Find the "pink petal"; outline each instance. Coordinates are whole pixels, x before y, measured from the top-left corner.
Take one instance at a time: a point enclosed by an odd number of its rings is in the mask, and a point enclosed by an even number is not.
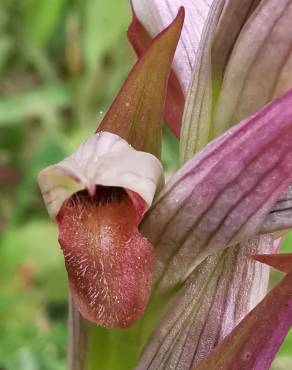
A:
[[[181,132],[182,145],[181,158],[185,161],[202,148],[210,141],[226,131],[236,123],[253,113],[268,102],[279,96],[291,87],[291,65],[292,67],[290,21],[292,14],[292,7],[289,0],[278,1],[240,0],[225,1],[225,0],[214,1],[209,13],[196,58],[192,79],[186,100],[184,119]],[[218,11],[221,6],[222,12]]]
[[[192,369],[195,370],[205,370],[216,369],[220,370],[231,369],[235,369],[248,370],[252,369],[263,370],[268,370],[279,348],[292,325],[292,272],[290,272],[264,299],[261,303],[259,303],[225,339],[221,344],[214,349],[208,356]]]
[[[184,281],[191,272],[206,256],[227,246],[246,240],[259,232],[262,224],[282,192],[286,189],[292,177],[292,91],[291,90],[252,116],[246,119],[218,139],[211,143],[201,152],[184,165],[173,177],[159,195],[143,223],[143,229],[157,249],[157,259],[156,280],[161,288],[169,288]],[[156,223],[159,216],[160,223]]]
[[[254,238],[255,239],[227,249],[210,256],[194,270],[167,309],[147,344],[136,370],[166,370],[174,368],[178,370],[191,369],[193,365],[203,358],[229,334],[232,330],[242,319],[265,295],[268,285],[268,267],[257,263],[250,258],[254,253],[261,253],[272,250],[273,240],[269,235]]]
[[[230,127],[235,123],[254,112],[268,102],[279,96],[290,88],[292,83],[292,61],[291,48],[292,36],[291,27],[292,5],[290,0],[273,0],[260,2],[256,9],[249,18],[233,46],[233,50],[230,52],[228,63],[225,70],[224,77],[215,112],[214,126],[216,135],[220,134]]]
[[[186,19],[182,35],[174,60],[174,70],[182,87],[183,93],[185,95],[189,85],[197,51],[202,32],[209,10],[212,0],[199,0],[195,1],[185,0],[174,0],[170,1],[162,0],[132,0],[132,4],[136,15],[152,38],[168,25],[181,6],[185,7],[186,13]]]

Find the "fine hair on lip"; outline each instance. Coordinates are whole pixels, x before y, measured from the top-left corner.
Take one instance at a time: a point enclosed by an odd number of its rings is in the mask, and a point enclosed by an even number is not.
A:
[[[107,327],[127,327],[143,313],[150,295],[155,256],[153,247],[138,231],[137,217],[136,210],[129,195],[123,188],[98,186],[94,196],[90,195],[86,189],[75,194],[63,204],[57,218],[59,229],[59,242],[62,249],[69,278],[69,284],[74,301],[83,316],[88,320]]]

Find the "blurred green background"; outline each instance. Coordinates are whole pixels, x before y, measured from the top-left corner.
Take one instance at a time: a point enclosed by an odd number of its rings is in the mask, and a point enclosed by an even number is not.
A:
[[[65,370],[67,331],[67,289],[66,276],[61,253],[57,243],[57,231],[44,209],[36,183],[37,173],[44,167],[61,159],[92,133],[96,128],[135,59],[134,54],[126,39],[126,31],[131,18],[129,1],[123,0],[0,0],[0,7],[0,370]],[[166,168],[171,171],[178,166],[177,143],[169,131],[165,130],[163,150],[163,160]],[[275,369],[292,369],[290,339],[283,346],[275,364]]]

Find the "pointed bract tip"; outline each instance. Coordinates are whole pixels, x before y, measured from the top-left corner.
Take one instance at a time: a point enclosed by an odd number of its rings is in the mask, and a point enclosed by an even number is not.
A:
[[[143,33],[145,39],[148,46],[142,56],[138,60],[132,69],[108,111],[105,115],[97,130],[98,131],[104,130],[119,135],[136,149],[153,154],[160,159],[161,151],[163,115],[167,93],[167,85],[176,48],[180,37],[184,19],[184,9],[181,8],[173,22],[151,41],[147,35]],[[143,49],[142,45],[138,45],[137,50]],[[128,33],[134,32],[133,28]]]
[[[264,254],[256,255],[252,256],[253,259],[259,262],[264,263],[278,270],[283,272],[288,273],[292,271],[292,253],[285,253],[281,254]]]
[[[164,109],[164,118],[167,123],[177,138],[179,138],[185,99],[180,80],[172,68],[167,85],[167,91]],[[132,19],[127,32],[127,36],[135,51],[139,59],[144,55],[151,44],[153,40],[152,39],[153,34],[150,35],[139,18],[136,15],[131,1],[132,9]],[[183,7],[180,7],[175,20],[171,24],[168,28],[174,24],[175,29],[178,35],[174,37],[178,41],[178,36],[180,36],[185,16],[185,11]],[[155,38],[159,37],[158,33]]]
[[[183,21],[184,21],[185,15],[185,10],[184,6],[180,6],[177,16],[177,18],[179,18]]]
[[[159,34],[154,38],[158,38],[161,35],[169,30],[169,28],[174,28],[174,29],[178,28],[179,34],[180,35],[181,30],[183,26],[185,18],[185,9],[183,6],[179,7],[178,12],[176,16],[172,22]],[[175,26],[178,24],[178,27]]]

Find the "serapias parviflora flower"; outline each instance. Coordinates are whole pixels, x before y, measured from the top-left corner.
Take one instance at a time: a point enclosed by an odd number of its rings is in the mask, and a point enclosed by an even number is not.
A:
[[[292,127],[291,90],[261,109],[209,144],[194,157],[193,152],[197,149],[196,128],[196,112],[202,123],[201,111],[193,107],[203,106],[207,117],[211,117],[212,95],[211,64],[206,64],[205,74],[200,74],[201,63],[196,63],[193,89],[188,96],[188,111],[195,114],[185,115],[185,120],[192,118],[190,128],[184,125],[182,131],[191,144],[182,141],[183,159],[190,158],[161,191],[143,221],[141,230],[156,248],[157,259],[154,284],[154,294],[159,298],[166,292],[179,292],[147,346],[138,365],[138,369],[169,369],[169,366],[184,370],[189,369],[198,361],[197,350],[190,345],[186,348],[183,344],[189,343],[193,332],[185,328],[190,318],[194,329],[196,317],[203,321],[204,341],[219,328],[217,317],[207,322],[209,311],[203,310],[204,317],[198,315],[200,305],[189,311],[191,316],[186,313],[173,336],[172,315],[183,307],[180,300],[193,299],[184,295],[199,276],[202,282],[205,276],[199,274],[208,266],[214,268],[215,274],[210,273],[210,282],[216,274],[223,294],[218,301],[220,308],[225,308],[224,284],[227,280],[222,267],[226,261],[232,263],[234,258],[225,260],[224,248],[234,248],[234,244],[242,243],[242,248],[248,244],[250,238],[260,233],[261,229],[274,205],[292,180],[291,170],[292,166]],[[93,225],[94,235],[99,235],[101,231],[96,232],[96,219],[100,228],[106,218],[100,215],[98,210],[102,209],[105,215],[111,214],[109,224],[117,222],[117,229],[105,225],[106,237],[110,239],[118,230],[130,228],[136,232],[141,208],[130,202],[133,197],[124,187],[108,184],[102,189],[103,184],[90,181],[85,177],[83,191],[76,188],[68,203],[63,203],[56,218],[62,229],[60,239],[63,249],[70,252],[75,226],[84,212],[84,203],[89,211],[86,215],[87,224]],[[156,79],[152,79],[148,88],[147,72],[153,72],[151,67],[160,65],[157,61],[159,48],[157,46],[155,57],[136,81],[121,99],[117,98],[109,111],[111,128],[115,131],[120,126],[118,118],[122,114],[124,127],[120,136],[126,139],[131,136],[137,143],[149,140],[153,137],[159,137],[161,126],[155,128],[157,136],[151,136],[154,119],[148,120],[152,130],[147,130],[146,114],[152,111],[150,103],[145,109],[144,97],[154,96]],[[81,238],[76,242],[77,260],[71,272],[67,265],[72,292],[78,286],[75,299],[85,317],[92,312],[90,298],[86,286],[76,271],[82,259],[83,247],[78,257],[79,247],[88,236],[83,222],[80,226]],[[126,326],[138,318],[133,313],[133,308],[140,312],[134,304],[122,317],[115,312],[107,314],[113,303],[120,303],[113,296],[111,302],[102,302],[100,312],[105,313],[103,325],[112,326]],[[209,29],[213,32],[223,9],[224,1],[217,1],[211,13],[212,25]],[[183,18],[181,9],[176,20],[177,28],[171,28],[175,35],[169,40],[172,47],[178,37]],[[200,47],[201,62],[210,57],[213,38],[208,38],[207,26],[204,40],[209,40],[207,53]],[[161,103],[165,97],[163,93],[169,72],[166,67],[165,76],[159,84],[160,109],[157,116],[161,116]],[[145,242],[143,256],[150,267],[151,263],[149,242]],[[130,222],[124,222],[120,216],[132,207],[137,212],[130,212]],[[209,307],[211,294],[214,290],[214,283],[211,290],[204,290],[208,299],[199,301]],[[131,188],[139,205],[144,196]],[[204,343],[202,352],[206,357],[210,349]],[[160,140],[155,143],[155,153],[160,153]],[[210,130],[201,143],[208,137],[208,141],[215,136]],[[143,121],[143,133],[134,125]],[[97,290],[110,285],[102,280]],[[78,210],[78,217],[70,216],[71,210]],[[242,258],[238,261],[249,265],[250,260]],[[151,45],[138,61],[148,60],[145,56]],[[127,108],[132,95],[134,107]],[[232,295],[235,282],[228,291],[228,296]],[[100,198],[92,204],[92,198],[98,194]],[[115,291],[118,277],[110,288]],[[156,40],[161,39],[169,31],[164,31]],[[134,296],[138,289],[135,284],[132,288]],[[133,259],[140,253],[134,248]],[[108,271],[113,272],[109,257]],[[207,127],[207,132],[212,125],[207,119]],[[140,301],[141,307],[147,303],[145,299]],[[258,356],[264,342],[259,343]],[[168,61],[174,56],[171,51],[168,55]],[[220,332],[215,345],[222,339]],[[124,244],[122,232],[119,243]],[[90,257],[96,253],[89,248]],[[225,279],[221,285],[220,272]],[[127,322],[127,313],[131,313],[131,318]],[[104,263],[100,270],[100,277],[103,273]],[[221,263],[207,264],[213,260]],[[150,285],[149,280],[140,279]],[[228,317],[224,316],[224,322],[228,322]],[[255,243],[255,253],[259,246]],[[148,269],[145,275],[151,276]],[[199,332],[199,345],[202,338]],[[233,273],[229,265],[228,272]],[[142,106],[143,114],[139,113]],[[226,326],[223,331],[226,335]]]
[[[91,136],[73,154],[62,161],[43,170],[39,175],[38,180],[45,204],[51,217],[59,224],[59,241],[64,254],[72,296],[81,313],[86,319],[107,327],[126,327],[142,314],[150,294],[154,264],[154,247],[138,232],[138,226],[144,214],[151,204],[156,191],[163,185],[163,169],[158,159],[151,154],[133,149],[125,140],[114,134],[107,132],[101,132]]]
[[[138,226],[144,214],[151,205],[154,196],[163,184],[163,170],[158,158],[161,152],[162,120],[167,83],[174,53],[182,27],[185,12],[181,9],[172,24],[153,40],[142,58],[135,64],[114,101],[98,127],[98,132],[85,141],[72,155],[56,165],[52,165],[40,173],[38,180],[50,216],[57,221],[59,228],[59,241],[64,254],[69,280],[69,284],[73,299],[83,317],[99,325],[109,327],[126,327],[133,323],[143,312],[150,295],[154,265],[154,248],[138,231]]]

